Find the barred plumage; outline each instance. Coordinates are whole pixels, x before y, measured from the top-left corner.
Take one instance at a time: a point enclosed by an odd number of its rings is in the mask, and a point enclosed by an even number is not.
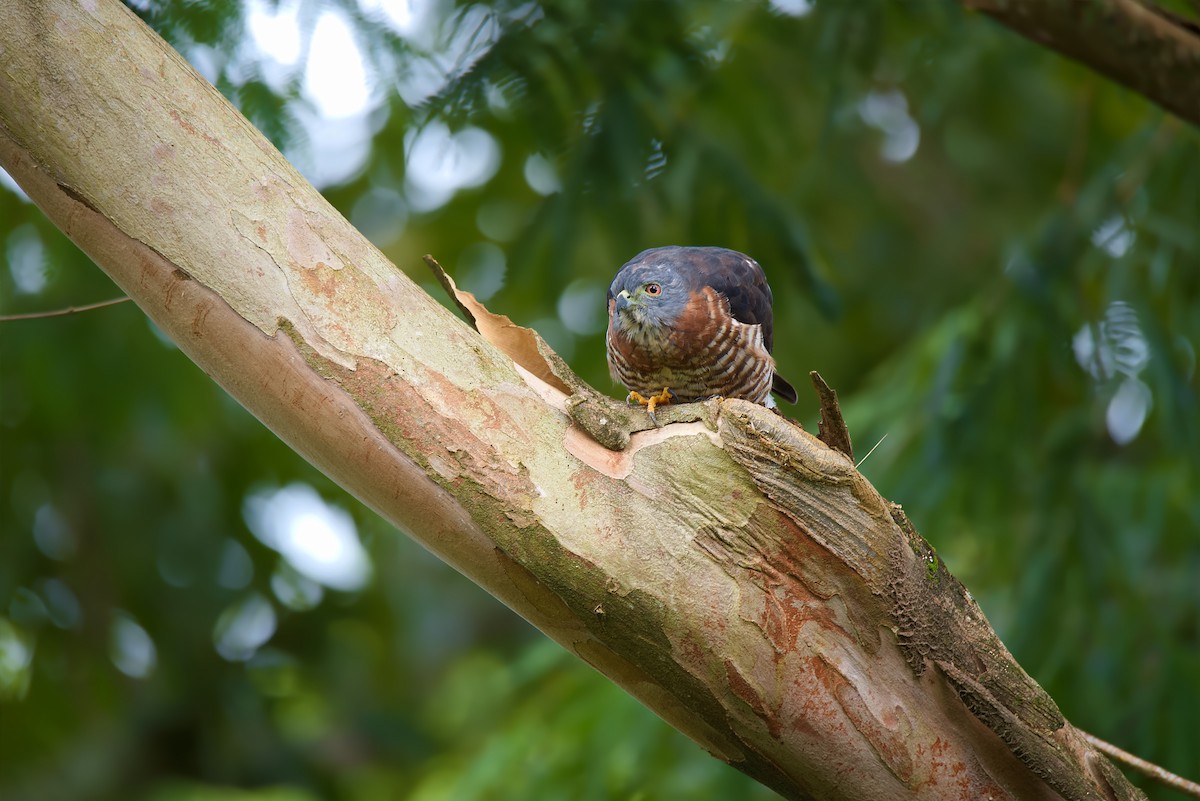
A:
[[[607,349],[611,374],[637,398],[670,388],[674,401],[687,402],[718,396],[746,399],[773,407],[772,390],[790,402],[796,401],[795,389],[775,373],[771,352],[773,331],[770,290],[760,266],[744,254],[721,248],[666,247],[644,251],[624,266],[610,286]]]

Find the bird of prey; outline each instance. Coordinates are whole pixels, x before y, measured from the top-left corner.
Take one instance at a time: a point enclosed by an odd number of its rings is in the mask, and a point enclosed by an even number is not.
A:
[[[611,284],[608,295],[607,357],[611,375],[629,390],[628,401],[646,405],[653,420],[655,406],[671,402],[691,402],[715,397],[740,398],[774,408],[773,392],[791,404],[797,401],[796,389],[774,370],[772,294],[760,264],[742,253],[724,248],[671,246],[645,250],[622,267]]]

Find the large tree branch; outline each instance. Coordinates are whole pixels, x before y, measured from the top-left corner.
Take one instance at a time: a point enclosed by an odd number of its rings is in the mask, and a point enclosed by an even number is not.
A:
[[[987,14],[1018,33],[1055,50],[1136,91],[1163,108],[1196,125],[1200,125],[1200,27],[1152,5],[1134,0],[964,0],[965,5]]]
[[[708,749],[788,797],[833,799],[956,798],[1137,798],[1138,792],[1065,721],[1050,698],[1016,665],[969,596],[897,509],[879,496],[848,459],[764,408],[735,400],[674,409],[662,429],[631,431],[627,412],[584,386],[536,340],[469,305],[486,339],[434,302],[358,234],[214,89],[116,0],[0,2],[0,162],[56,223],[117,281],[184,351],[284,440],[345,487]]]

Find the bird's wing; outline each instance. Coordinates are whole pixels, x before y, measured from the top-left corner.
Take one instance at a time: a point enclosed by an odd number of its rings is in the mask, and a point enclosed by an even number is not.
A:
[[[721,248],[695,248],[689,258],[694,275],[700,284],[710,286],[728,299],[732,316],[741,323],[761,325],[763,342],[769,353],[773,350],[772,294],[761,266],[751,258],[739,252]]]

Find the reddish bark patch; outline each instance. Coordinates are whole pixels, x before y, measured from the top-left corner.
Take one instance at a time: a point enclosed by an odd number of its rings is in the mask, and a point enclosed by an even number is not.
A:
[[[750,583],[762,589],[766,604],[760,607],[743,609],[743,617],[757,624],[772,643],[778,660],[794,652],[805,626],[813,623],[825,629],[838,629],[844,637],[846,629],[827,600],[838,592],[840,575],[850,572],[790,518],[763,503],[741,530],[702,531],[697,534],[697,543],[740,583]],[[822,570],[837,575],[823,575]]]
[[[772,710],[767,708],[766,704],[759,691],[745,679],[730,660],[726,659],[724,663],[727,683],[736,696],[751,708],[756,715],[765,722],[773,739],[779,739],[781,727],[777,714]]]
[[[198,340],[203,339],[207,332],[207,320],[213,306],[213,301],[207,300],[196,306],[191,325],[191,330],[194,337]]]
[[[813,657],[808,660],[809,668],[825,688],[830,697],[834,698],[855,729],[864,737],[893,774],[907,786],[912,783],[914,772],[914,763],[902,731],[888,728],[877,719],[855,686],[849,682],[840,670],[823,657]]]
[[[571,480],[576,490],[579,507],[581,511],[587,508],[589,500],[588,497],[588,489],[595,477],[595,471],[588,469],[579,469],[572,472],[571,476]]]
[[[337,290],[339,278],[344,276],[350,281],[349,275],[356,271],[338,271],[330,268],[321,261],[315,266],[308,269],[302,269],[297,272],[302,284],[310,294],[333,299]]]
[[[221,142],[216,138],[209,134],[204,133],[198,130],[190,121],[186,119],[176,110],[173,109],[169,111],[170,117],[184,130],[191,135],[200,137],[210,144],[221,147]]]

